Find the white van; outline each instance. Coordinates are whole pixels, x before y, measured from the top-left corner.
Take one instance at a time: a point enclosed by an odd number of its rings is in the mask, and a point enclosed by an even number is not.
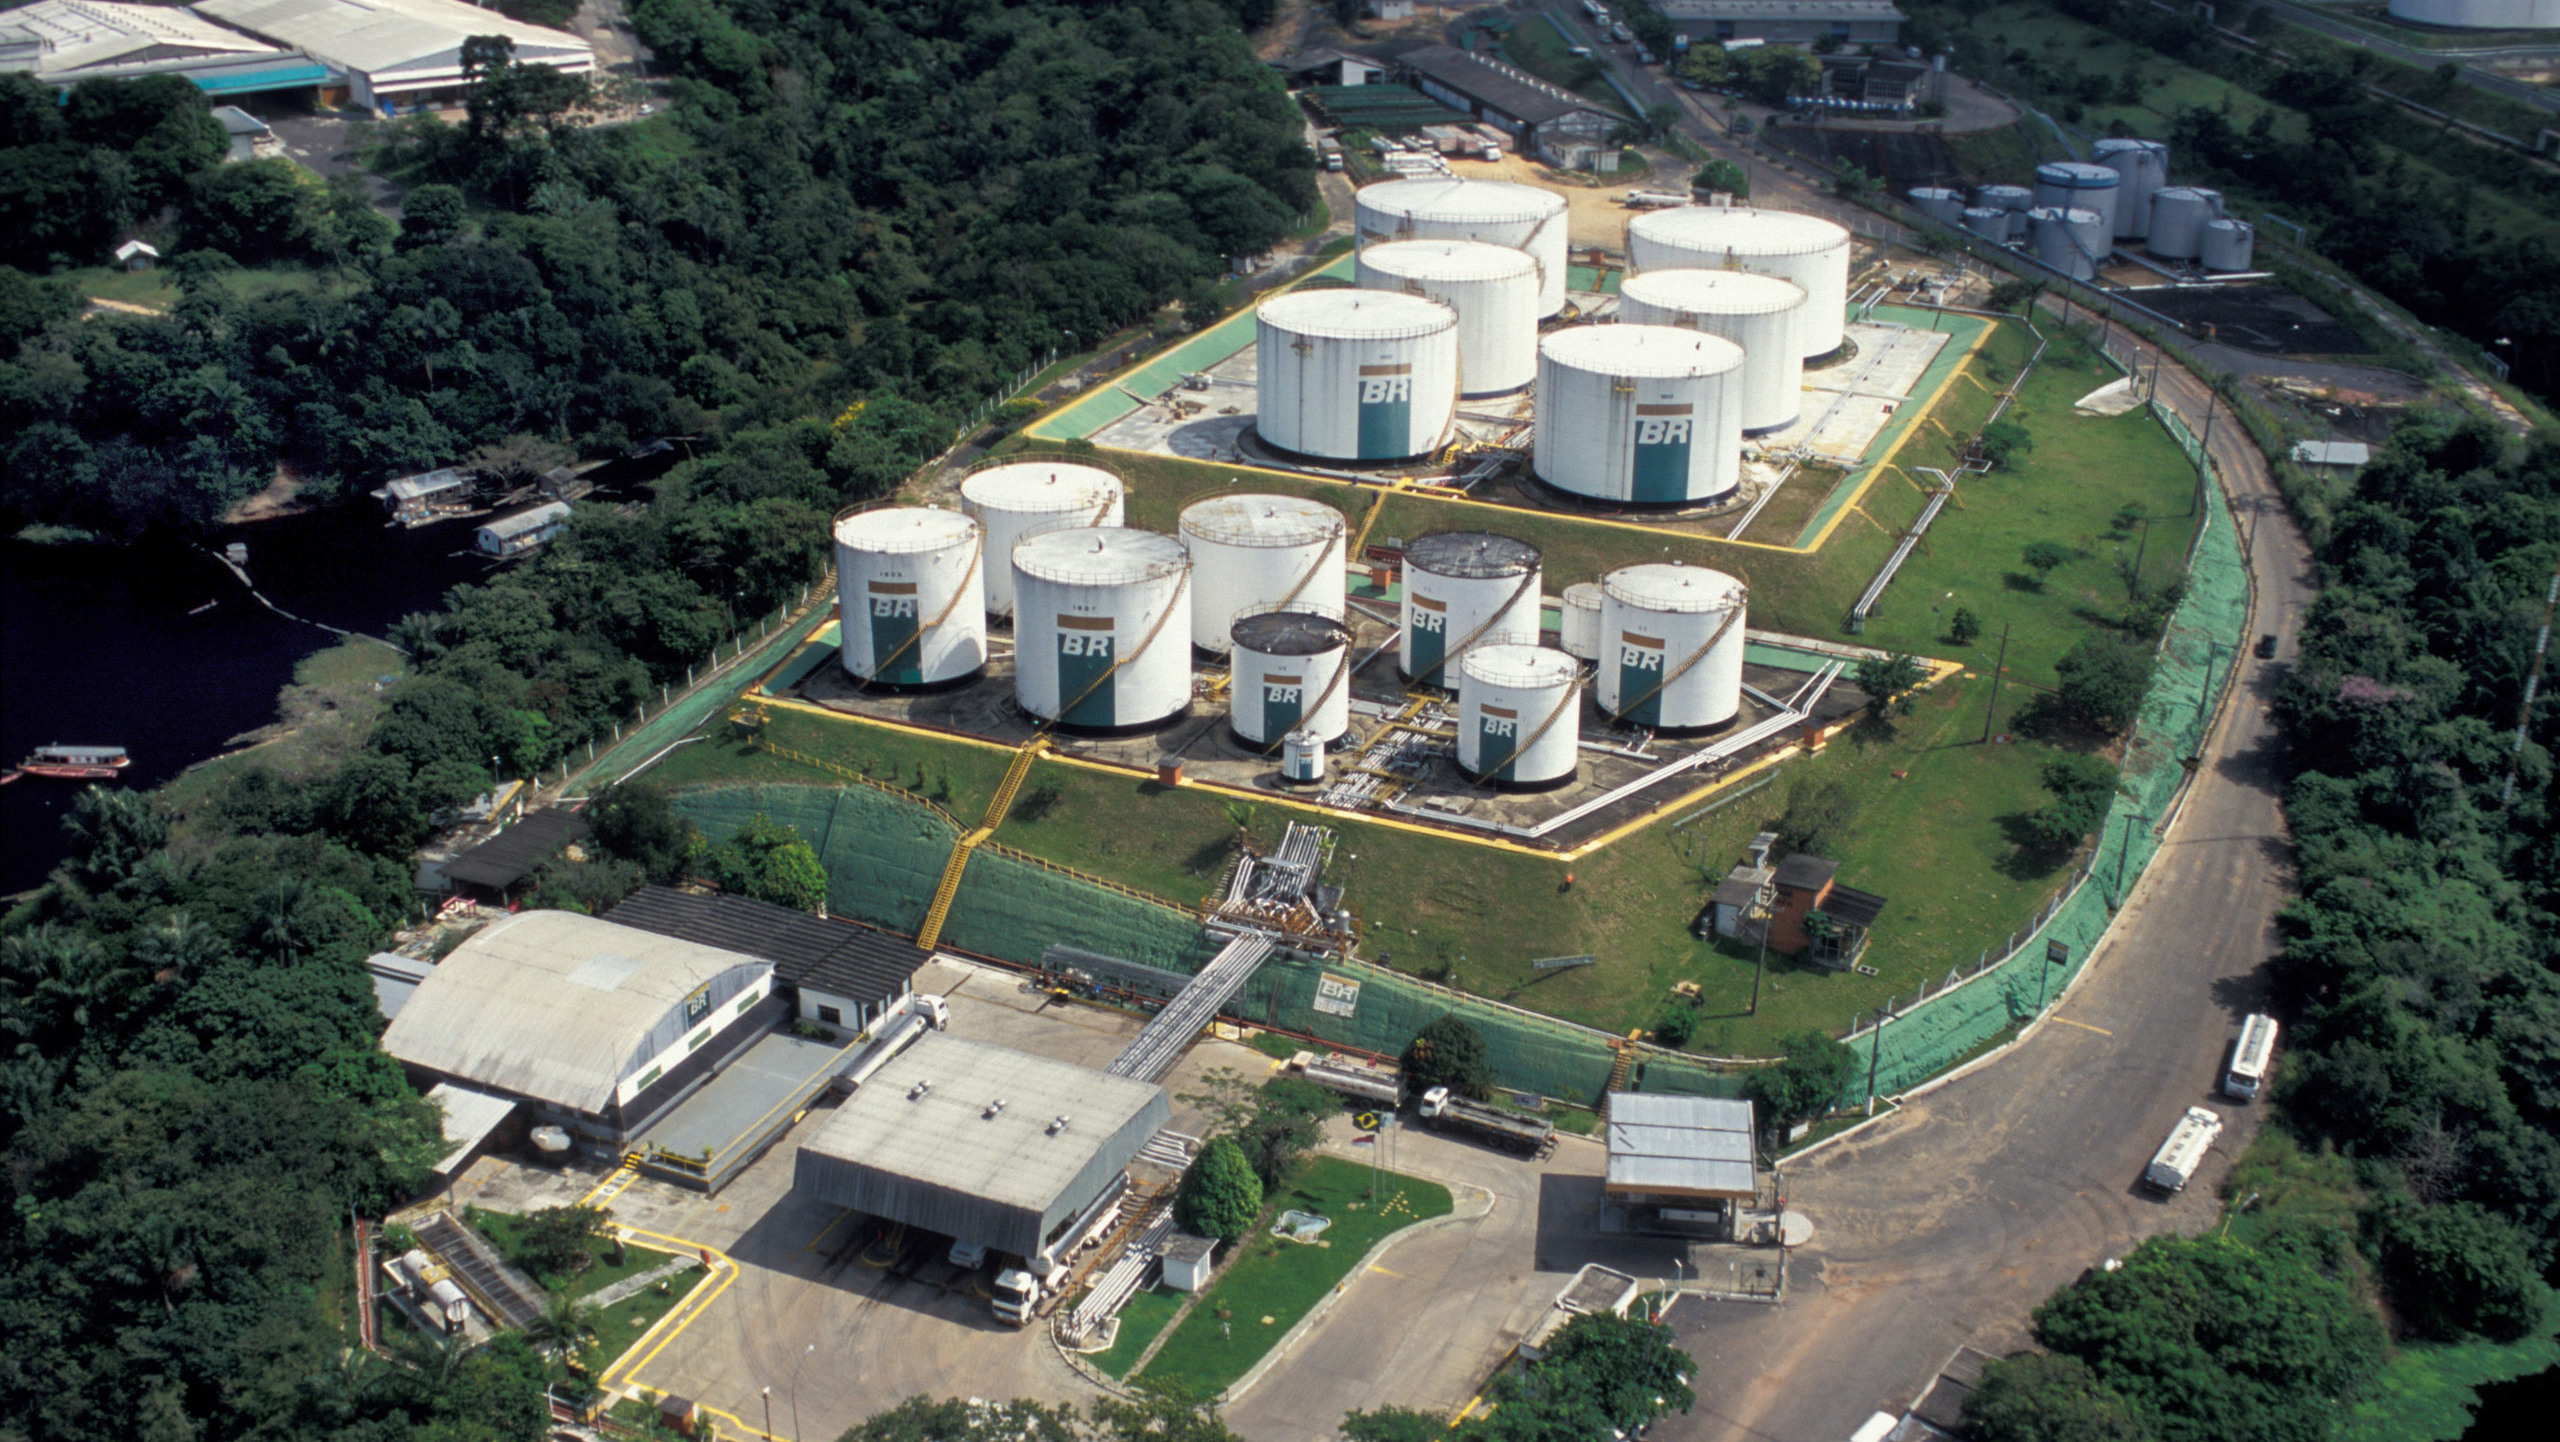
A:
[[[2258,1095],[2270,1067],[2278,1026],[2272,1017],[2262,1014],[2251,1014],[2246,1019],[2234,1045],[2232,1059],[2221,1088],[2225,1095],[2238,1100],[2252,1100]]]

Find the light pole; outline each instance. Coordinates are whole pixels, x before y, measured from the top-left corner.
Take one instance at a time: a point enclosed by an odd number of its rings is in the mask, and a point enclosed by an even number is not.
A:
[[[2130,838],[2135,820],[2149,823],[2153,818],[2128,812],[2125,818],[2127,828],[2120,850],[2111,893],[2111,909],[2120,911],[2123,901],[2123,877],[2126,858],[2130,848]]]
[[[1997,698],[2005,665],[2005,651],[2010,631],[2009,623],[2004,622],[2003,631],[1993,675],[1989,700],[1986,706],[1986,713],[1982,744],[1989,744],[1995,720]]]
[[[1880,1061],[1880,1048],[1882,1028],[1889,1015],[1889,1006],[1879,1006],[1877,1013],[1877,1020],[1871,1031],[1871,1054],[1866,1113],[1869,1117],[1873,1117],[1876,1094],[1876,1086]]]
[[[770,1385],[762,1387],[762,1396],[764,1419],[764,1432],[769,1442],[773,1438],[770,1392]]]
[[[492,770],[492,790],[491,797],[493,812],[497,802],[497,793],[503,783],[500,772],[501,762],[500,757],[493,755],[490,759]]]

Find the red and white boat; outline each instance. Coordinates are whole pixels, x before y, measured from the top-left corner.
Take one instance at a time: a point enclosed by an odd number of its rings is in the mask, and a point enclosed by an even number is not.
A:
[[[132,763],[129,756],[122,747],[49,745],[38,748],[17,768],[20,774],[57,779],[82,780],[110,780]]]

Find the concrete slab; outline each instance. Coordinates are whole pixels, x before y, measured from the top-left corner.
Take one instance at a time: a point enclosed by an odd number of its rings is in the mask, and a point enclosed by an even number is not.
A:
[[[821,1087],[844,1047],[807,1041],[778,1030],[761,1039],[650,1131],[643,1142],[682,1156],[724,1161],[727,1153],[772,1125],[780,1113],[798,1107]]]

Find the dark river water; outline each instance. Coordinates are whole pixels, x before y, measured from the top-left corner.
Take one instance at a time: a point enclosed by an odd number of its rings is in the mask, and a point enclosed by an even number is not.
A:
[[[121,784],[147,789],[226,749],[226,741],[274,721],[276,698],[301,658],[340,639],[318,627],[291,622],[258,605],[225,566],[175,538],[151,538],[130,546],[37,546],[11,541],[0,544],[0,763],[13,765],[37,746],[51,743],[119,745],[135,758]],[[245,542],[251,577],[270,600],[299,616],[377,636],[406,613],[432,608],[450,586],[486,576],[488,563],[467,555],[473,523],[455,520],[415,530],[387,529],[370,505],[341,507],[229,529],[212,543]],[[24,777],[0,790],[0,889],[13,893],[38,884],[64,853],[59,821],[78,784]]]

